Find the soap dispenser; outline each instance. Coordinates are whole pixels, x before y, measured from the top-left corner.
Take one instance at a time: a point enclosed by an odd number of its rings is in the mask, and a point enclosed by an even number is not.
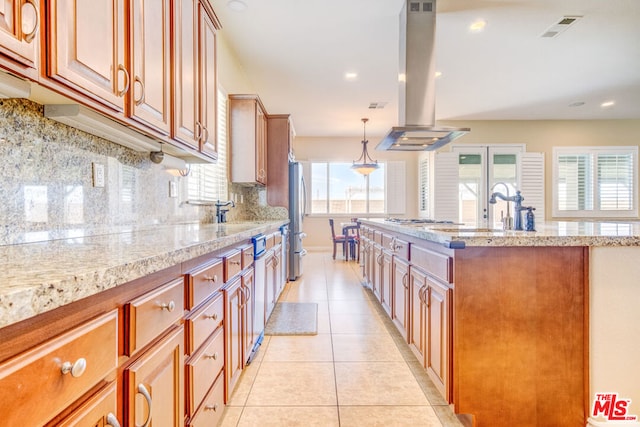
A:
[[[532,207],[527,207],[525,226],[525,231],[536,231],[535,228],[535,217],[533,211],[536,208]]]

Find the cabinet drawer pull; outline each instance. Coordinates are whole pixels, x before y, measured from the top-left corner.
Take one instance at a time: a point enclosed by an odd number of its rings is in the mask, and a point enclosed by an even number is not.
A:
[[[209,319],[214,320],[214,321],[218,319],[218,315],[219,314],[215,313],[211,315],[205,314],[203,316],[204,319]]]
[[[239,265],[242,263],[239,261],[230,261],[230,264],[235,265]]]
[[[148,409],[148,414],[146,420],[142,426],[139,427],[148,427],[150,423],[151,419],[151,410],[152,400],[151,396],[145,386],[142,383],[138,385],[137,389],[138,393],[142,394],[145,399],[147,403]]]
[[[203,142],[207,142],[209,139],[209,132],[207,127],[203,126],[202,127],[204,135],[202,139]]]
[[[198,121],[197,121],[195,126],[196,130],[196,132],[194,135],[194,139],[198,141],[199,141],[203,133],[202,130],[202,124]]]
[[[408,276],[407,273],[404,273],[402,279],[402,283],[405,289],[408,288],[407,279]]]
[[[39,27],[39,18],[38,9],[35,4],[34,0],[26,0],[23,6],[28,4],[32,7],[34,11],[35,20],[32,31],[25,32],[23,27],[22,30],[24,33],[24,39],[27,43],[31,43],[34,39],[37,31]]]
[[[128,70],[121,64],[118,65],[118,70],[123,72],[124,74],[124,79],[125,83],[123,89],[117,93],[117,96],[120,97],[124,96],[125,94],[129,89],[130,82],[130,78]]]
[[[63,363],[61,367],[61,371],[63,375],[70,373],[72,377],[77,378],[83,375],[86,369],[87,365],[86,359],[80,358],[73,363],[68,361]]]
[[[218,279],[217,275],[212,275],[214,276],[204,276],[204,278],[206,281],[210,281],[214,283],[218,281]]]
[[[165,309],[169,312],[173,312],[175,309],[176,305],[174,301],[172,300],[168,303],[163,303],[158,306],[163,310]]]
[[[112,413],[108,413],[106,417],[106,425],[108,425],[112,427],[121,427],[121,426],[115,415]]]
[[[218,353],[218,352],[213,353],[215,354],[209,355],[205,355],[204,357],[208,359],[210,359],[217,360],[219,356]]]
[[[203,408],[206,410],[214,410],[212,411],[217,412],[218,408],[218,404],[213,404],[215,405],[207,405]]]

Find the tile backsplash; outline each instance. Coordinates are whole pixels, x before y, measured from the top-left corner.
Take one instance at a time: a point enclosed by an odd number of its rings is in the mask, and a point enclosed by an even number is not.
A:
[[[0,245],[127,231],[136,228],[147,228],[160,224],[172,224],[188,222],[213,222],[215,216],[211,207],[201,207],[185,204],[186,178],[173,176],[161,166],[151,162],[148,153],[140,153],[43,117],[43,106],[27,100],[17,99],[0,100],[0,198],[4,201],[0,205]],[[260,189],[231,187],[230,191],[242,195],[243,202],[229,212],[229,221],[287,218],[286,210],[261,205]],[[101,187],[94,186],[93,177],[94,164],[104,167],[105,186]],[[170,182],[175,185],[175,197],[170,197]]]

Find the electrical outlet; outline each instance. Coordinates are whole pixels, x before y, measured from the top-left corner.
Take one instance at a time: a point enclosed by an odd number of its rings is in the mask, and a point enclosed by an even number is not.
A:
[[[92,163],[93,186],[96,187],[101,188],[105,186],[105,174],[104,165],[99,163]]]
[[[169,197],[172,198],[176,198],[177,196],[177,187],[176,182],[172,181],[169,181]]]

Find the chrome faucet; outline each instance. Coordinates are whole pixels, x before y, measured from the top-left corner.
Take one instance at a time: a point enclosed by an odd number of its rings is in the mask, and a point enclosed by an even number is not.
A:
[[[227,202],[222,202],[219,200],[215,203],[216,209],[216,222],[219,223],[225,223],[226,221],[226,214],[228,211],[228,209],[221,209],[221,207],[230,205],[235,208],[235,204],[233,200],[225,201]]]
[[[506,217],[502,216],[501,221],[503,225],[503,230],[509,230],[513,228],[513,221],[510,214],[510,206],[507,202],[507,210]],[[490,192],[492,192],[493,197],[493,191],[497,185],[501,185],[505,187],[507,199],[510,197],[509,188],[507,184],[503,182],[496,182],[491,188]],[[493,202],[490,201],[492,204],[496,202],[494,198]]]
[[[521,213],[525,208],[522,207],[522,201],[525,199],[521,196],[521,192],[518,190],[514,196],[506,196],[499,192],[493,192],[490,197],[489,203],[494,204],[497,202],[496,197],[508,202],[514,202],[514,230],[523,230],[522,223],[522,215]]]

